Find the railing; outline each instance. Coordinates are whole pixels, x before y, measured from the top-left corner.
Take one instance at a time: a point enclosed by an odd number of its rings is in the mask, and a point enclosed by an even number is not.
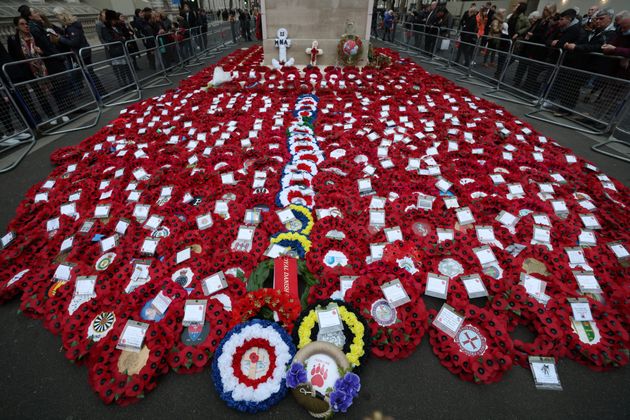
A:
[[[97,97],[76,57],[72,52],[51,55],[44,59],[34,58],[17,62],[11,62],[3,65],[3,70],[5,77],[10,83],[10,89],[16,101],[25,112],[25,116],[30,125],[43,134],[60,134],[94,126],[100,116],[100,111]],[[51,70],[54,59],[56,69],[63,66],[66,70],[36,78],[15,82],[11,79],[11,75],[19,73],[30,72],[30,66],[43,61]],[[77,127],[67,128],[71,123],[90,113],[97,113],[95,121]]]
[[[14,149],[21,148],[21,152],[12,157],[0,167],[0,174],[9,171],[17,166],[26,156],[35,144],[35,136],[6,87],[0,81],[0,121],[2,137],[0,140],[0,156]]]
[[[620,58],[594,53],[580,55],[518,39],[513,43],[507,38],[489,38],[487,45],[481,45],[482,39],[475,34],[441,27],[422,26],[419,30],[400,30],[390,39],[383,39],[403,51],[415,55],[421,54],[419,60],[438,65],[440,72],[459,74],[457,81],[490,87],[484,95],[534,107],[526,116],[590,134],[620,133],[619,138],[611,138],[605,143],[616,142],[627,143],[630,130],[630,81],[588,70],[587,66],[602,60],[616,60]],[[597,144],[593,149],[601,153]],[[628,160],[613,153],[615,157]]]
[[[80,49],[79,54],[82,66],[103,106],[108,107],[139,100],[141,96],[140,88],[137,79],[133,73],[132,61],[122,42],[114,42]]]
[[[85,129],[96,125],[105,108],[141,99],[143,90],[172,83],[168,76],[189,73],[187,67],[203,64],[203,60],[212,57],[232,43],[229,22],[213,22],[207,29],[196,27],[188,30],[188,36],[178,40],[171,34],[166,34],[82,48],[77,56],[71,52],[7,63],[2,66],[3,79],[9,81],[7,86],[0,85],[0,131],[4,135],[0,139],[0,158],[3,162],[11,159],[10,164],[0,168],[0,173],[13,169],[21,162],[35,144],[35,134],[50,135]],[[32,77],[32,64],[49,63],[54,61],[57,66],[46,66],[50,69],[66,69],[40,77]],[[20,155],[11,151],[21,146]]]

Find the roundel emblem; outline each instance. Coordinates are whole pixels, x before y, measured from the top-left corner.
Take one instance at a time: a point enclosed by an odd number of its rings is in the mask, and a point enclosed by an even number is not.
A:
[[[478,329],[471,325],[466,325],[459,329],[456,335],[455,340],[462,352],[470,356],[479,356],[486,352],[487,346],[485,337],[480,333]]]

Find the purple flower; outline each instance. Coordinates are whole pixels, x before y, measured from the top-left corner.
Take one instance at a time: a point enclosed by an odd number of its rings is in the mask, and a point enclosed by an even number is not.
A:
[[[351,395],[339,390],[336,390],[330,393],[330,404],[334,412],[341,412],[345,413],[352,404],[353,397]]]
[[[349,371],[342,379],[345,385],[346,392],[350,393],[354,397],[356,397],[361,387],[360,380],[359,376]]]
[[[304,367],[301,363],[297,362],[292,364],[288,372],[287,371],[286,383],[289,388],[296,388],[299,384],[307,382],[307,376],[306,371]]]
[[[344,392],[349,395],[353,397],[353,398],[357,396],[361,386],[359,377],[355,374],[350,372],[341,378],[336,380],[334,385],[334,389]]]

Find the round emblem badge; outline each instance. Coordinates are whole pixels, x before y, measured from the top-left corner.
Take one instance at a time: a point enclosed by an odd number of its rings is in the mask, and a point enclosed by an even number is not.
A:
[[[199,344],[203,343],[208,336],[210,331],[210,326],[207,322],[203,324],[192,324],[184,328],[181,337],[182,343],[188,346],[195,346]]]
[[[154,238],[162,238],[170,236],[170,230],[168,227],[164,226],[160,226],[150,234]]]
[[[420,237],[424,237],[428,236],[431,232],[431,228],[428,222],[423,220],[415,222],[412,225],[412,229],[415,234]]]
[[[116,315],[112,312],[102,312],[96,316],[88,328],[87,336],[94,341],[98,341],[107,335],[109,331],[113,328],[116,320]]]
[[[143,320],[148,321],[152,321],[159,322],[165,315],[161,313],[152,305],[153,299],[151,299],[146,302],[141,311],[140,315]]]
[[[392,325],[396,322],[397,318],[397,314],[396,310],[387,300],[383,299],[379,299],[374,302],[371,307],[371,314],[374,320],[380,325],[384,327]]]
[[[180,285],[185,288],[189,286],[192,282],[194,275],[192,271],[189,267],[185,267],[173,273],[172,280]]]
[[[483,272],[487,275],[495,279],[500,279],[502,276],[503,271],[499,265],[497,264],[493,264],[483,268]]]
[[[240,365],[241,373],[250,380],[258,380],[264,377],[267,373],[270,367],[270,357],[267,349],[260,347],[252,347],[245,351],[240,361]]]
[[[108,252],[100,257],[97,261],[95,265],[95,269],[98,271],[103,271],[107,269],[111,264],[114,260],[116,256],[116,254],[112,252]]]
[[[455,338],[455,342],[459,345],[461,351],[470,356],[479,356],[484,354],[487,348],[486,340],[484,336],[480,333],[478,329],[471,325],[466,325],[461,328],[458,331]]]
[[[348,264],[348,259],[341,251],[329,250],[324,257],[324,262],[328,267],[345,266]]]
[[[443,275],[447,276],[451,279],[459,275],[464,273],[464,269],[461,264],[457,261],[451,258],[446,258],[439,263],[438,268],[439,272]]]

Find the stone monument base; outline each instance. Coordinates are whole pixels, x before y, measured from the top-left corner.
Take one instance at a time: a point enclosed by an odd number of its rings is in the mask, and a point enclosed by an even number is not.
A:
[[[317,57],[317,65],[320,67],[337,64],[337,47],[341,37],[346,33],[346,25],[349,20],[353,23],[353,34],[359,37],[363,44],[363,52],[357,66],[367,65],[367,58],[372,15],[373,0],[263,0],[261,5],[263,16],[263,39],[264,58],[263,65],[271,66],[272,59],[277,59],[279,51],[274,42],[278,28],[285,28],[288,32],[288,37],[291,41],[291,47],[287,49],[287,58],[294,58],[296,65],[309,65],[311,56],[304,51],[311,47],[313,39],[319,42],[319,49],[323,50],[323,54]]]

